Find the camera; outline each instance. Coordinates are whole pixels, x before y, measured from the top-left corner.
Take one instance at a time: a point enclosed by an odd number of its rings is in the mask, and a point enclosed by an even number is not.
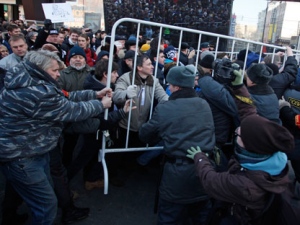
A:
[[[240,66],[237,64],[232,62],[231,60],[225,58],[223,59],[219,59],[215,60],[213,64],[214,74],[214,79],[220,83],[224,84],[228,84],[235,80],[236,77],[233,72],[235,70],[240,70]]]

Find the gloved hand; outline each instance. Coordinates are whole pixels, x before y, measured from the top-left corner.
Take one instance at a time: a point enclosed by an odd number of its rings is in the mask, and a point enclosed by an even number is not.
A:
[[[194,160],[195,155],[198,153],[202,152],[200,147],[198,145],[196,150],[194,147],[190,147],[192,148],[187,150],[188,154],[185,156],[187,157],[193,160]]]
[[[237,86],[243,84],[243,77],[242,70],[233,70],[233,74],[236,76],[234,81],[231,82],[231,83],[233,86]]]
[[[49,31],[52,27],[52,21],[49,19],[45,19],[44,22],[44,29]]]
[[[291,107],[290,103],[283,99],[279,99],[279,110],[280,110],[285,106]]]
[[[127,87],[127,91],[126,92],[127,98],[131,99],[137,96],[137,92],[136,94],[137,90],[137,86],[135,85],[131,85]]]

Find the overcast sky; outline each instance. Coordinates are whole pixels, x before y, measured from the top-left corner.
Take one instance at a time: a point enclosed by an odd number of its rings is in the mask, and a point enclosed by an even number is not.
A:
[[[237,23],[253,25],[256,25],[257,23],[258,17],[258,13],[266,9],[267,5],[267,1],[265,0],[234,0],[233,3],[233,9],[232,14],[235,14],[237,17]]]

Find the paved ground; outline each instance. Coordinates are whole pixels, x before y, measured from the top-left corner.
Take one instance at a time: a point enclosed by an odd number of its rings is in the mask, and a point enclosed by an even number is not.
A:
[[[156,214],[153,213],[156,187],[159,171],[158,159],[152,162],[147,168],[146,172],[133,171],[128,177],[124,187],[116,187],[109,184],[108,194],[104,196],[104,189],[94,189],[90,191],[85,190],[82,178],[82,173],[80,173],[71,181],[71,189],[78,191],[79,196],[75,201],[75,205],[79,207],[90,207],[90,213],[89,217],[81,221],[74,223],[74,225],[148,225],[152,225],[156,224]],[[24,203],[20,208],[19,213],[28,212],[28,209]],[[59,220],[61,212],[59,210],[57,219]],[[61,225],[58,222],[54,225]],[[26,225],[30,225],[29,220]]]
[[[156,215],[153,213],[155,193],[158,173],[157,163],[153,163],[147,173],[133,172],[127,179],[125,186],[121,187],[115,187],[109,184],[108,194],[104,196],[102,189],[87,191],[84,189],[83,184],[79,176],[71,183],[72,189],[77,190],[80,196],[75,202],[76,205],[86,207],[84,206],[89,206],[91,210],[90,215],[87,219],[76,223],[76,225],[99,225],[103,224],[108,225],[152,225],[156,223]]]

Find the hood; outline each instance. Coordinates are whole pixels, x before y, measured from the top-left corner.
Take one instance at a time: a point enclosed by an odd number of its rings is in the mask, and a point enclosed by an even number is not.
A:
[[[290,180],[288,176],[288,166],[287,163],[285,167],[280,174],[276,176],[272,176],[266,172],[259,170],[253,171],[255,170],[250,170],[244,169],[244,171],[249,179],[262,189],[269,192],[276,193],[282,193],[288,186],[290,182]],[[239,173],[240,170],[241,172],[241,166],[238,162],[236,158],[233,158],[229,163],[229,167],[230,173],[234,173],[232,174]]]
[[[4,79],[4,84],[6,89],[15,89],[28,87],[33,86],[35,86],[46,83],[51,83],[58,87],[59,87],[58,84],[51,76],[41,69],[28,61],[20,63],[8,70]]]

